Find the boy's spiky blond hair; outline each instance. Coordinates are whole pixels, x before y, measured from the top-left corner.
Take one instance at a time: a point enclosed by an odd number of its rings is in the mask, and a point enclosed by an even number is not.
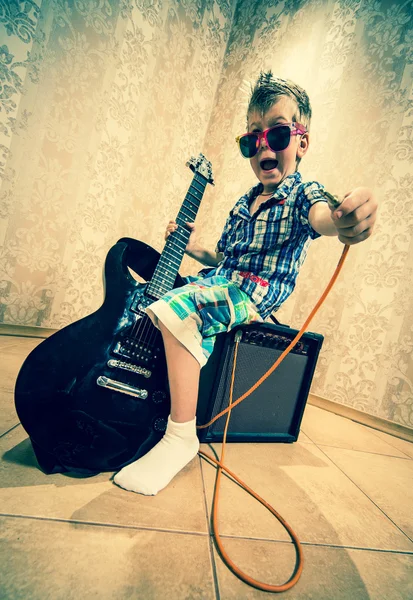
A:
[[[285,80],[277,77],[274,77],[271,70],[265,72],[261,72],[255,84],[251,90],[251,94],[248,106],[247,115],[254,110],[258,110],[261,114],[265,114],[271,107],[276,102],[283,96],[288,96],[297,104],[298,114],[294,115],[294,119],[304,125],[309,129],[312,113],[309,97],[303,88],[289,80]]]

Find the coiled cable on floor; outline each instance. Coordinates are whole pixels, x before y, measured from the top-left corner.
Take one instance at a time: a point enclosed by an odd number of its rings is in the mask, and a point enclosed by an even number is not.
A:
[[[342,268],[350,246],[345,245],[341,256],[334,273],[326,288],[298,333],[276,361],[258,381],[233,403],[233,393],[238,347],[241,337],[237,332],[235,338],[234,356],[231,379],[229,405],[226,409],[222,411],[206,424],[197,426],[198,430],[208,427],[223,415],[227,414],[222,443],[221,456],[219,461],[202,451],[198,451],[201,456],[217,465],[217,469],[213,499],[212,526],[214,538],[220,554],[226,565],[235,575],[246,583],[258,589],[275,593],[286,591],[295,585],[300,577],[303,569],[303,554],[301,545],[295,532],[276,510],[242,481],[224,465],[227,432],[232,409],[257,389],[262,382],[270,376],[293,348],[305,332],[310,323],[328,295]],[[218,527],[218,505],[222,470],[224,471],[246,491],[256,499],[274,515],[289,533],[296,549],[296,566],[289,580],[282,585],[274,585],[256,580],[244,572],[231,560],[226,551],[221,540]]]

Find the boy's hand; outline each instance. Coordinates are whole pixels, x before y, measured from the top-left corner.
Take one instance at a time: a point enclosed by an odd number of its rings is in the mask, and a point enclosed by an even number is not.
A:
[[[196,246],[196,242],[195,225],[194,223],[186,222],[186,225],[191,231],[185,251],[186,253],[190,253],[194,250]],[[169,221],[165,232],[164,239],[167,240],[170,234],[171,234],[178,229],[178,224],[174,221]]]
[[[343,243],[349,245],[353,245],[363,241],[371,235],[376,218],[377,206],[377,202],[370,189],[363,187],[359,187],[345,194],[344,198],[339,207],[335,209],[331,208],[333,223],[338,233],[338,239]]]

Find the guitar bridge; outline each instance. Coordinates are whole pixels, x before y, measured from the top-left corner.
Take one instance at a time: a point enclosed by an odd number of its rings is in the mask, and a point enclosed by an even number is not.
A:
[[[107,363],[108,367],[113,368],[117,368],[136,373],[142,375],[146,378],[148,378],[151,376],[152,372],[146,368],[122,361],[114,359],[110,359]]]

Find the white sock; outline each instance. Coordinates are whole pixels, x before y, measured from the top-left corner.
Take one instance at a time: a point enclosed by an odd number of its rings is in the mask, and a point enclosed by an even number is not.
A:
[[[169,415],[167,428],[164,437],[146,454],[136,461],[126,466],[115,475],[114,482],[124,489],[147,495],[155,495],[161,490],[168,485],[175,475],[187,465],[197,454],[199,447],[199,441],[196,434],[196,419],[183,423],[175,423]]]

